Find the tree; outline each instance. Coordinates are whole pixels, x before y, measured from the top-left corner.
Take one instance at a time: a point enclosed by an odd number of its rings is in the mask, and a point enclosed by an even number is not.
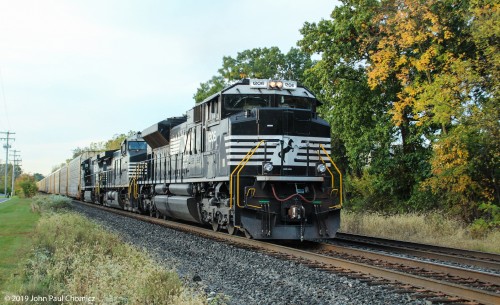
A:
[[[44,175],[43,175],[39,173],[35,173],[33,176],[35,181],[36,182],[40,181],[45,178]]]
[[[333,148],[332,153],[346,171],[351,192],[357,195],[364,206],[379,209],[398,208],[404,200],[408,200],[417,182],[423,179],[428,168],[419,164],[422,159],[428,158],[428,148],[422,146],[422,139],[418,136],[423,130],[416,128],[411,129],[411,136],[404,134],[405,138],[412,140],[402,145],[402,133],[394,124],[391,118],[390,110],[401,88],[393,75],[389,75],[386,82],[375,88],[368,86],[368,70],[370,66],[370,55],[375,46],[365,41],[378,36],[380,32],[375,20],[381,5],[380,1],[366,1],[342,1],[344,5],[338,6],[331,13],[332,20],[323,20],[318,23],[306,23],[301,30],[303,37],[298,43],[304,52],[321,54],[321,60],[312,68],[305,72],[306,77],[305,84],[313,90],[324,105],[320,110],[321,115],[328,120],[332,127]],[[372,191],[369,195],[362,189],[367,187]]]
[[[121,143],[127,138],[137,133],[134,131],[130,131],[126,134],[116,134],[110,139],[106,141],[96,142],[92,142],[89,146],[85,147],[78,147],[73,150],[73,154],[72,158],[73,159],[80,155],[84,152],[89,151],[99,152],[103,151],[116,150],[120,149]],[[68,162],[72,159],[69,158]]]
[[[302,82],[304,71],[309,68],[314,64],[309,55],[293,47],[287,54],[283,54],[278,47],[272,47],[270,48],[256,48],[239,52],[235,58],[228,56],[224,56],[222,66],[218,71],[219,74],[214,76],[208,81],[201,84],[194,96],[194,98],[197,103],[214,94],[235,81],[244,78],[268,78],[293,79]]]
[[[300,31],[303,37],[298,43],[304,52],[321,54],[321,60],[312,68],[305,72],[305,83],[325,105],[319,110],[323,117],[328,120],[332,127],[332,136],[338,143],[337,149],[331,151],[338,160],[343,158],[342,154],[345,149],[345,157],[342,167],[357,176],[361,176],[363,169],[371,160],[374,151],[385,146],[385,150],[391,141],[392,131],[386,113],[390,103],[391,91],[385,90],[385,96],[382,96],[381,91],[375,92],[368,87],[366,80],[366,67],[362,64],[367,58],[367,52],[362,50],[362,45],[356,40],[370,25],[373,15],[373,8],[378,5],[378,1],[366,1],[361,4],[347,1],[344,6],[337,6],[332,13],[332,20],[322,20],[318,24],[306,22]]]
[[[201,83],[200,86],[194,96],[194,98],[197,103],[202,101],[208,97],[220,91],[230,84],[225,80],[225,78],[219,75],[218,76],[214,76],[208,81],[204,83]]]
[[[387,81],[388,76],[394,76],[401,87],[393,104],[391,111],[395,124],[401,128],[402,132],[413,124],[429,127],[435,136],[427,136],[433,141],[432,176],[422,185],[430,186],[434,193],[445,203],[465,219],[470,220],[478,216],[478,208],[482,202],[500,201],[498,190],[499,115],[498,94],[499,60],[497,39],[500,31],[498,12],[499,4],[492,1],[480,1],[395,0],[383,2],[376,19],[381,34],[366,41],[377,46],[370,54],[368,74],[368,81],[372,89]],[[407,142],[403,136],[403,146]]]
[[[15,182],[15,186],[16,190],[22,190],[22,193],[24,196],[29,198],[34,196],[37,192],[38,190],[34,177],[28,174],[23,174],[17,178]]]
[[[499,111],[498,94],[499,64],[498,39],[499,31],[498,3],[491,1],[384,0],[345,0],[332,11],[332,20],[323,20],[316,24],[306,23],[301,30],[303,37],[299,44],[304,52],[321,54],[322,59],[312,68],[306,71],[306,82],[325,102],[322,112],[332,125],[334,144],[338,145],[339,159],[344,160],[352,181],[382,196],[380,201],[385,207],[390,206],[391,198],[401,202],[415,202],[424,192],[440,198],[440,204],[453,209],[467,220],[477,216],[477,208],[481,202],[499,201]]]
[[[12,164],[8,164],[7,169],[7,190],[4,190],[5,182],[5,164],[0,164],[0,193],[9,194],[11,191],[11,184],[13,171],[13,167]],[[16,164],[15,167],[15,178],[20,176],[22,173],[22,167]]]

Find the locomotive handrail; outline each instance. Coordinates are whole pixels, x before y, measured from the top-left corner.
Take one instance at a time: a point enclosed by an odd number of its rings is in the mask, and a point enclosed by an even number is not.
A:
[[[137,199],[138,197],[138,188],[137,179],[136,177],[132,177],[129,184],[129,189],[128,191],[129,199],[132,195],[134,199]]]
[[[100,176],[96,174],[96,189],[95,191],[98,196],[100,196]]]
[[[236,176],[237,184],[236,182],[237,192],[237,207],[241,207],[239,203],[239,175],[241,171],[245,166],[246,164],[254,154],[258,148],[264,141],[265,140],[261,140],[255,147],[249,150],[245,156],[231,173],[230,175],[230,179],[229,192],[230,190],[229,199],[230,209],[232,208],[233,188],[233,175],[234,175],[236,171],[238,171]]]
[[[328,158],[331,163],[335,168],[340,177],[339,185],[340,191],[339,189],[340,201],[339,205],[329,207],[332,208],[342,208],[342,203],[343,205],[342,198],[342,174],[322,144],[319,144],[319,145]],[[330,170],[321,156],[320,152],[318,150],[318,155],[322,163],[325,164],[326,168],[330,174],[332,179],[332,191],[334,188],[334,176],[331,170]]]

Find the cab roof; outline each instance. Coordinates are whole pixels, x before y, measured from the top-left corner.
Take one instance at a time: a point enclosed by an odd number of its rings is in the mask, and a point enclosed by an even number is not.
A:
[[[210,96],[203,100],[200,104],[202,104],[212,100],[222,94],[263,94],[263,95],[267,94],[271,95],[275,94],[293,96],[313,98],[316,99],[314,95],[310,90],[296,82],[292,81],[282,80],[278,81],[284,83],[289,82],[294,83],[295,87],[290,86],[290,89],[284,88],[280,89],[276,89],[270,88],[269,84],[272,80],[262,79],[243,79]],[[251,83],[255,81],[262,82],[263,84],[259,86],[252,86]],[[321,102],[317,101],[318,106],[322,104]]]

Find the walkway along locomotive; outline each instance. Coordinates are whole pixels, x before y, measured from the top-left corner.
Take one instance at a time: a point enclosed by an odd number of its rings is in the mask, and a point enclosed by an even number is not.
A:
[[[342,202],[342,175],[330,157],[330,126],[317,116],[316,108],[320,103],[309,90],[293,81],[280,81],[256,79],[244,79],[209,97],[180,117],[173,117],[157,123],[125,141],[120,150],[103,152],[83,160],[81,167],[80,191],[78,197],[91,202],[153,215],[210,225],[215,230],[226,229],[231,235],[240,230],[248,237],[259,239],[304,239],[333,238],[339,227]],[[40,190],[53,193],[46,185],[54,181],[53,174],[40,182]]]

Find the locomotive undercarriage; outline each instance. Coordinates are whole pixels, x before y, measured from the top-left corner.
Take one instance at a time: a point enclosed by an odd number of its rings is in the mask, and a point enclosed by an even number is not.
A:
[[[87,202],[125,210],[138,213],[143,213],[148,210],[141,206],[139,198],[134,198],[129,192],[129,187],[119,187],[115,188],[94,188],[82,191],[81,199],[82,197],[86,203]]]
[[[86,201],[166,219],[170,218],[199,223],[211,226],[215,231],[224,230],[230,234],[234,234],[240,231],[250,238],[261,239],[306,239],[333,238],[340,225],[340,210],[332,189],[319,182],[310,182],[304,183],[280,181],[276,182],[267,181],[261,182],[254,179],[242,180],[239,193],[230,201],[229,182],[210,182],[177,184],[140,185],[137,195],[125,188],[94,189],[83,193],[83,197]]]
[[[230,235],[241,231],[248,237],[259,239],[300,239],[333,238],[339,226],[340,212],[334,199],[328,195],[332,193],[330,188],[324,188],[321,183],[307,183],[285,182],[274,183],[266,182],[254,182],[241,187],[241,200],[229,201],[229,182],[210,182],[206,183],[174,184],[168,185],[161,184],[154,187],[146,186],[141,187],[138,202],[138,210],[152,216],[177,219],[209,225],[216,231],[225,229]]]

